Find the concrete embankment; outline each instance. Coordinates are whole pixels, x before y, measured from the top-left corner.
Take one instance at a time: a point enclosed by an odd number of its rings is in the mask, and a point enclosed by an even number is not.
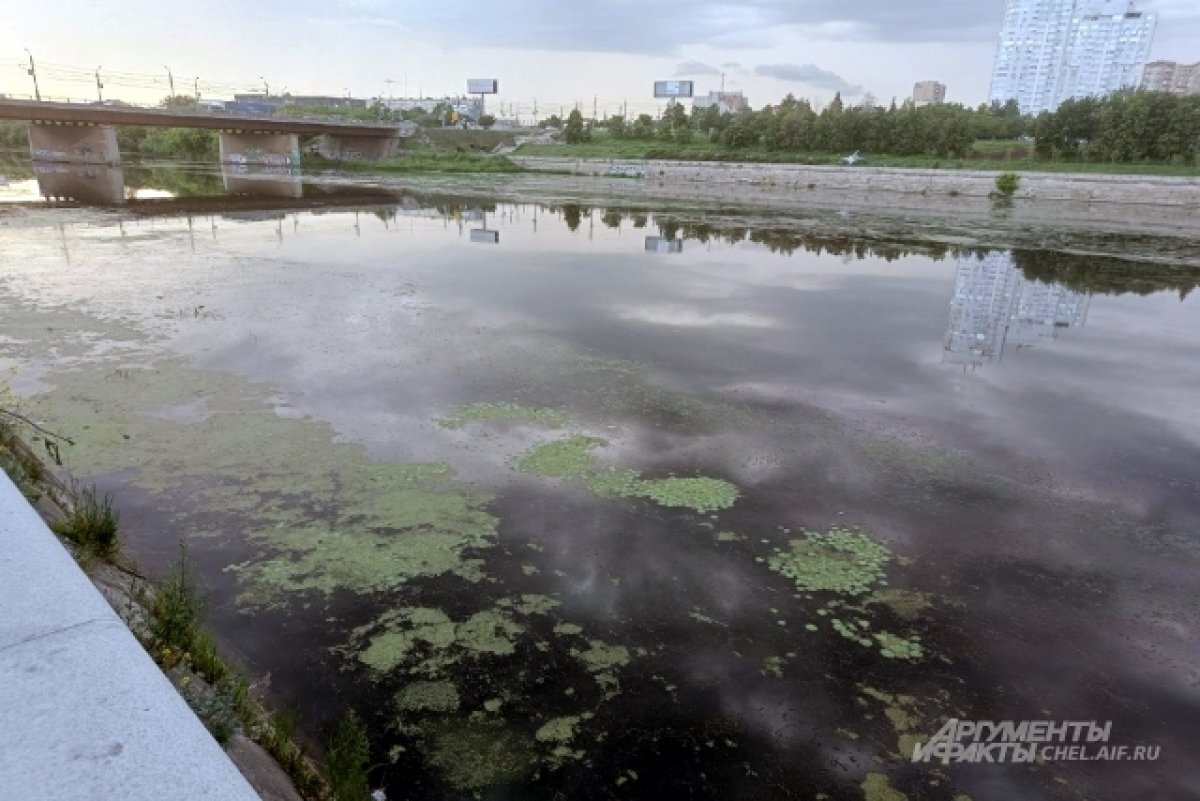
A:
[[[144,649],[9,478],[0,470],[0,619],[0,798],[51,801],[77,799],[257,801],[258,796]]]
[[[864,208],[903,207],[910,210],[954,214],[986,212],[995,200],[997,172],[987,171],[884,168],[865,166],[816,166],[788,164],[646,160],[579,159],[524,156],[517,154],[508,157],[527,169],[594,176],[626,176],[630,195],[688,197],[706,201],[771,204],[833,205]],[[1030,218],[1095,222],[1118,228],[1184,228],[1200,230],[1200,179],[1156,176],[1020,172],[1019,187],[1012,200],[1018,209],[1035,209]]]

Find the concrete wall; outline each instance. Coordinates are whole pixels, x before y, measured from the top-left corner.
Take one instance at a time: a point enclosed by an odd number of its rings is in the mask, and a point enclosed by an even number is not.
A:
[[[235,164],[281,166],[299,166],[300,160],[298,134],[289,134],[238,132],[222,131],[219,135],[219,144],[220,162],[224,164]]]
[[[100,205],[117,205],[125,202],[123,171],[120,167],[54,162],[34,162],[34,170],[42,196],[54,200],[69,200]]]
[[[257,801],[257,795],[124,624],[5,474],[0,470],[0,638],[0,799],[51,801],[93,801],[100,798],[128,801]]]
[[[337,160],[376,160],[393,157],[398,153],[400,137],[345,136],[325,134],[320,137],[317,150],[322,157]]]
[[[891,168],[652,160],[623,160],[511,156],[514,161],[532,169],[549,170],[586,175],[643,175],[648,182],[681,186],[692,184],[711,184],[726,188],[738,186],[786,194],[823,189],[849,195],[880,194],[985,198],[995,191],[995,171],[901,169]],[[1144,176],[1021,172],[1017,199],[1095,203],[1140,204],[1193,207],[1200,212],[1200,181],[1193,178]]]
[[[29,125],[28,132],[31,156],[34,161],[79,163],[88,164],[119,165],[120,159],[115,128],[109,125],[57,124],[33,122]]]

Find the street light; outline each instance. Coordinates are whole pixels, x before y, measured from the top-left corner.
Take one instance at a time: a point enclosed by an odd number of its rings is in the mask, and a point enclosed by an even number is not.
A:
[[[102,90],[104,86],[101,80],[100,71],[102,66],[97,66],[95,73],[95,78],[98,98],[98,102],[103,103]]]
[[[175,92],[173,79],[173,75],[170,68],[164,64],[164,68],[166,71],[168,76],[169,84],[170,97],[175,97]]]
[[[265,97],[269,97],[269,85],[264,77],[261,75],[259,79],[263,81]]]
[[[34,58],[28,48],[23,48],[29,57],[29,66],[27,73],[32,77],[35,91],[35,98],[37,101],[41,101],[40,90],[37,79]]]
[[[194,92],[197,102],[199,101],[201,96],[198,83],[199,83],[199,76],[194,77]]]

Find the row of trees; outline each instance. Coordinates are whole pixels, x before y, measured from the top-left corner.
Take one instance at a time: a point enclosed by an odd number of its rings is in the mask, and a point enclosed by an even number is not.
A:
[[[1053,113],[1047,113],[1037,117],[1035,130],[1038,154],[1047,158],[1078,158],[1089,161],[1108,162],[1156,161],[1186,163],[1200,160],[1200,96],[1182,96],[1159,92],[1130,91],[1103,98],[1088,98],[1066,101]]]
[[[771,151],[868,151],[901,155],[966,156],[977,139],[1014,139],[1026,133],[1031,121],[1021,116],[1015,103],[970,109],[956,105],[872,107],[847,107],[839,95],[819,113],[808,100],[787,96],[780,104],[760,110],[727,115],[714,106],[689,112],[681,105],[673,104],[659,121],[644,113],[631,121],[619,116],[608,119],[605,127],[614,139],[655,140],[687,145],[702,136],[712,143],[731,149],[761,148]]]
[[[818,113],[809,101],[789,95],[776,106],[728,115],[714,106],[689,111],[675,103],[657,120],[646,113],[630,120],[618,115],[602,123],[612,139],[657,141],[685,145],[700,140],[731,150],[760,149],[770,151],[850,152],[857,150],[903,156],[967,157],[978,140],[1036,139],[1036,153],[1045,158],[1119,162],[1152,161],[1190,163],[1200,158],[1200,97],[1131,90],[1106,97],[1067,101],[1056,110],[1035,117],[1021,114],[1015,101],[970,108],[955,104],[847,107],[839,97]],[[576,110],[566,120],[564,135],[568,143],[588,141],[592,129]]]

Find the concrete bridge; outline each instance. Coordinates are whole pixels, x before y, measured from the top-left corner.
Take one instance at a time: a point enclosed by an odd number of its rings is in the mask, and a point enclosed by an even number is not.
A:
[[[328,158],[375,160],[395,155],[401,136],[401,128],[393,124],[346,121],[295,119],[237,115],[231,113],[2,99],[0,103],[0,119],[28,121],[31,156],[35,162],[58,162],[115,166],[121,162],[115,129],[119,126],[194,128],[219,130],[220,162],[227,164],[299,166],[299,134],[320,134],[319,152]]]

